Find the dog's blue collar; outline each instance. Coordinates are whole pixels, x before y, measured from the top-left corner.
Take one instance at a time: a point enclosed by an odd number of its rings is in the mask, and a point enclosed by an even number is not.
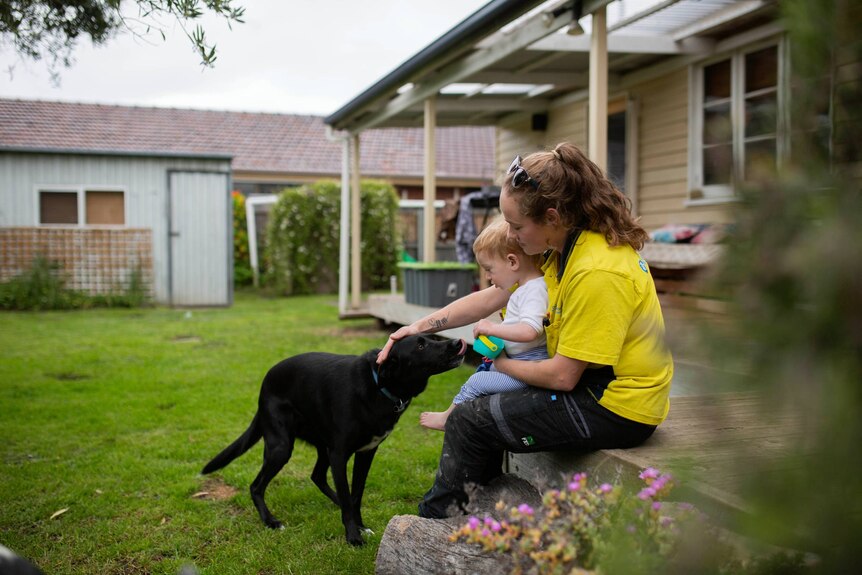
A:
[[[380,391],[384,396],[395,404],[395,409],[396,413],[401,413],[408,407],[410,400],[405,401],[395,396],[384,387],[382,387],[379,383],[378,371],[374,365],[372,365],[371,371],[375,383]]]

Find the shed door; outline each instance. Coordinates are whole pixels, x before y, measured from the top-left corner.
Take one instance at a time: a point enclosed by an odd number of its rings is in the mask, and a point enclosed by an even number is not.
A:
[[[196,306],[219,305],[229,305],[231,295],[230,256],[229,245],[232,240],[231,207],[228,186],[228,173],[182,172],[170,172],[170,275],[171,304]]]

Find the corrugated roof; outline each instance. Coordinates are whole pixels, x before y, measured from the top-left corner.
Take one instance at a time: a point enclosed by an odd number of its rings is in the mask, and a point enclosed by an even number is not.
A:
[[[340,175],[342,162],[342,143],[327,138],[325,125],[321,116],[137,107],[91,104],[0,99],[0,149],[174,155],[231,155],[233,171]],[[422,177],[424,168],[423,153],[424,141],[422,128],[368,130],[361,135],[360,163],[363,175],[369,177]],[[494,180],[494,129],[483,127],[437,128],[437,178]]]
[[[608,0],[560,0],[530,1],[492,0],[326,118],[334,128],[359,132],[372,128],[421,126],[424,121],[424,102],[431,97],[437,98],[436,126],[493,125],[528,114],[547,113],[558,101],[571,96],[580,97],[588,89],[592,18],[591,12],[607,5],[608,89],[610,93],[627,91],[627,80],[666,61],[711,57],[718,42],[743,32],[774,25],[778,18],[778,0],[633,0],[615,3]]]

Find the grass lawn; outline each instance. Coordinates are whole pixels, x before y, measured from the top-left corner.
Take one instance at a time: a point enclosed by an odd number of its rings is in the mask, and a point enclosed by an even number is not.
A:
[[[433,479],[443,434],[422,429],[417,422],[420,411],[444,409],[472,369],[465,367],[433,377],[427,391],[416,399],[378,452],[368,480],[363,508],[366,524],[376,532],[361,549],[347,545],[338,510],[309,480],[316,453],[299,441],[292,460],[267,489],[267,503],[286,528],[276,532],[262,526],[247,491],[262,461],[262,442],[225,469],[207,478],[198,474],[204,464],[245,430],[255,412],[260,381],[270,366],[288,355],[317,350],[356,354],[383,344],[387,337],[372,320],[339,321],[333,296],[268,299],[240,293],[231,309],[178,310],[165,308],[74,312],[10,313],[0,314],[0,438],[0,541],[53,575],[68,573],[104,574],[175,573],[192,564],[203,574],[372,573],[378,544],[389,518],[396,514],[415,513],[417,503]]]

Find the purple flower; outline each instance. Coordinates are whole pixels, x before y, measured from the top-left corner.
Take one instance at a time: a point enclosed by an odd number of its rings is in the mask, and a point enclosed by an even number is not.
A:
[[[500,531],[501,529],[501,525],[498,521],[493,521],[491,525],[491,530],[496,533]]]
[[[484,521],[484,525],[487,527],[490,527],[494,521],[493,518],[489,517],[486,517]]]
[[[568,487],[570,491],[578,491],[580,488],[580,483],[576,481],[572,481],[574,482],[569,483]]]
[[[668,474],[664,474],[657,478],[652,484],[652,485],[656,490],[660,490],[664,488],[668,483],[672,481],[672,476]]]
[[[651,505],[653,511],[659,511],[661,508],[663,503],[656,501],[652,503],[652,507]]]
[[[534,511],[533,508],[528,505],[529,504],[523,503],[525,504],[521,504],[518,508],[518,511],[523,515],[533,515]]]
[[[480,526],[480,522],[478,518],[474,516],[471,516],[468,521],[468,525],[469,529],[475,531]]]
[[[604,483],[600,485],[599,490],[600,492],[604,494],[608,493],[612,490],[612,486],[608,483]]]
[[[490,531],[489,533],[488,529],[483,529],[481,532],[481,536],[486,537],[490,537]]]
[[[661,527],[666,528],[670,526],[673,522],[673,518],[665,516],[660,519],[660,523]]]
[[[650,499],[656,495],[656,491],[651,487],[648,487],[643,489],[638,493],[637,497],[642,500],[647,501],[645,500]]]
[[[639,474],[639,478],[644,480],[649,479],[656,479],[659,475],[659,471],[652,467],[648,467]]]

